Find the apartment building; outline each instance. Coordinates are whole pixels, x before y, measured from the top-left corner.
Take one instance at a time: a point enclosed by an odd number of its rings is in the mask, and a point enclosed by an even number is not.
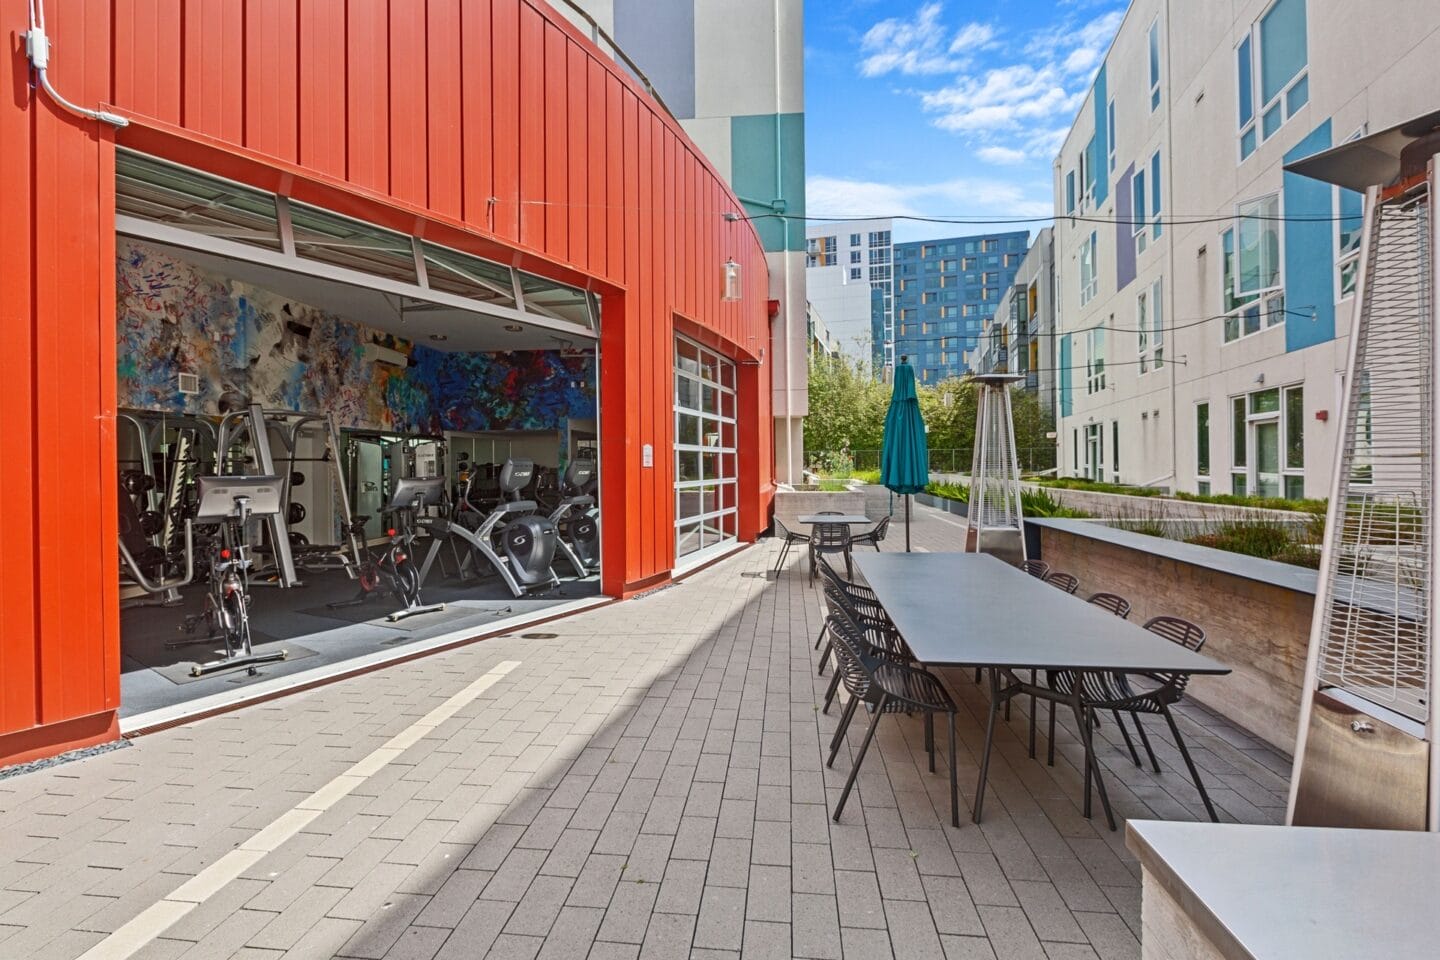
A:
[[[822,312],[846,353],[852,357],[874,363],[877,368],[893,362],[893,268],[892,221],[887,218],[854,221],[814,223],[807,226],[805,264],[810,298]],[[873,330],[871,298],[860,291],[874,292],[879,295],[880,331],[878,338]]]
[[[894,245],[894,321],[893,356],[908,356],[921,382],[931,383],[966,372],[965,354],[977,348],[985,320],[993,316],[1002,296],[1012,285],[1028,247],[1029,231],[1010,232],[899,243]]]
[[[977,349],[967,354],[967,368],[981,372],[1003,372],[1023,374],[1026,379],[1017,388],[1036,394],[1044,410],[1053,415],[1055,403],[1056,366],[1055,359],[1057,339],[1054,306],[1054,253],[1053,230],[1048,227],[1039,232],[1016,272],[1014,282],[1002,296],[993,317],[984,322]]]
[[[1055,163],[1059,461],[1061,474],[1193,491],[1315,497],[1328,495],[1349,331],[1361,224],[1361,196],[1282,171],[1285,164],[1436,108],[1435,62],[1440,61],[1440,5],[1424,0],[1389,0],[1381,5],[1339,0],[1236,0],[1232,3],[1138,0],[1132,3]]]

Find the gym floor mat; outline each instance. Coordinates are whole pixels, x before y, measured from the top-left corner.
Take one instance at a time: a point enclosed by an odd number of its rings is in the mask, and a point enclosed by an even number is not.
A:
[[[452,624],[472,619],[479,623],[496,616],[493,612],[481,608],[447,605],[444,610],[415,615],[393,622],[386,619],[389,614],[398,609],[398,605],[391,597],[388,601],[379,599],[361,605],[332,609],[325,607],[299,609],[297,613],[314,617],[325,617],[353,624],[366,624],[371,626],[412,632],[446,624]],[[431,601],[427,599],[426,603],[443,601]]]
[[[153,665],[149,667],[153,672],[175,684],[188,684],[212,677],[222,677],[246,674],[244,667],[229,668],[212,671],[201,677],[191,676],[191,669],[196,663],[218,661],[223,657],[223,642],[215,645],[196,644],[180,650],[187,659],[165,666]],[[252,637],[252,651],[258,655],[285,650],[287,654],[286,660],[257,664],[256,668],[263,674],[268,670],[273,670],[280,663],[289,663],[315,656],[317,651],[288,641],[272,640],[257,644]]]

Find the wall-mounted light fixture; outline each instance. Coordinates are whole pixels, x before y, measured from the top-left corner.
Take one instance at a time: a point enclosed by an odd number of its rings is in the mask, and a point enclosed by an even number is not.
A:
[[[741,266],[732,258],[727,258],[723,266],[723,272],[722,301],[737,301],[741,299],[742,295]]]

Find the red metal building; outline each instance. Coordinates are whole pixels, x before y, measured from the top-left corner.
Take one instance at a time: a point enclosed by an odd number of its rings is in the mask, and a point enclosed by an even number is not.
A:
[[[71,102],[114,111],[131,122],[121,129],[68,114],[37,88],[23,49],[29,0],[0,0],[10,62],[0,80],[0,327],[8,353],[0,394],[0,766],[111,738],[118,734],[120,635],[116,547],[115,150],[128,148],[594,291],[603,303],[600,428],[605,594],[625,596],[667,580],[675,564],[673,470],[668,455],[642,461],[644,445],[663,455],[672,445],[672,350],[677,331],[738,362],[738,539],[751,541],[766,524],[773,484],[765,257],[752,225],[724,217],[740,203],[681,129],[620,67],[540,0],[49,0],[47,29],[54,45],[49,79]],[[739,301],[723,299],[722,264],[739,263],[744,289]]]

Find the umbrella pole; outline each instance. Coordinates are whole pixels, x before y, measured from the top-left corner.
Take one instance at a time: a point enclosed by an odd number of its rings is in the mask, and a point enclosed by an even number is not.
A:
[[[906,553],[911,552],[911,495],[907,494],[905,497],[906,515]]]

